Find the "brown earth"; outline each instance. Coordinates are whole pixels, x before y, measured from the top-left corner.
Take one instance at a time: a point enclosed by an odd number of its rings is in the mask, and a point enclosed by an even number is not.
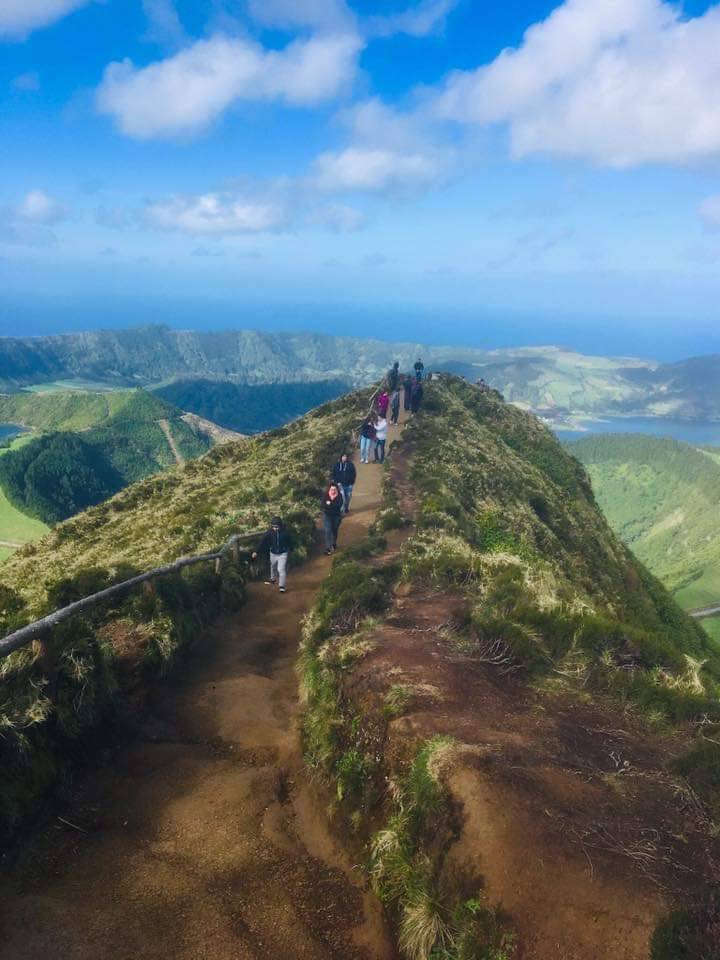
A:
[[[99,769],[88,776],[63,814],[23,849],[5,858],[0,891],[0,960],[166,960],[291,960],[392,960],[396,955],[378,903],[369,893],[364,878],[327,827],[328,796],[305,775],[299,741],[297,685],[294,671],[301,616],[308,610],[331,562],[319,555],[291,574],[285,597],[262,585],[251,585],[247,605],[201,637],[171,680],[151,694],[152,709],[131,741],[109,752]],[[341,529],[341,546],[362,538],[379,507],[381,468],[360,465],[351,513]]]
[[[480,662],[461,626],[466,603],[460,595],[415,588],[400,590],[388,618],[369,639],[373,650],[354,667],[344,691],[362,715],[381,717],[389,689],[402,684],[412,694],[405,715],[391,722],[382,748],[388,769],[397,771],[421,742],[439,734],[452,736],[457,744],[446,778],[454,812],[454,839],[443,853],[442,875],[455,883],[460,876],[467,897],[482,889],[492,905],[498,906],[516,929],[521,960],[648,960],[651,934],[660,918],[720,881],[720,848],[703,809],[688,787],[668,774],[669,762],[683,747],[681,736],[660,735],[613,701],[573,690],[561,677],[538,690],[501,666]],[[407,449],[394,462],[393,477],[404,512],[413,514],[412,493],[406,481]]]

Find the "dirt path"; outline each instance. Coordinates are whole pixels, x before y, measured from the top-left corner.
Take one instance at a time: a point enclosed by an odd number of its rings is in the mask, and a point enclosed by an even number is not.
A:
[[[20,543],[4,540],[0,540],[0,547],[5,547],[9,548],[18,549],[24,545]]]
[[[300,623],[331,563],[322,555],[292,573],[284,598],[263,584],[252,585],[247,603],[239,614],[216,625],[195,647],[179,679],[153,694],[153,715],[138,740],[113,752],[62,816],[86,833],[58,821],[7,866],[0,887],[0,960],[285,960],[393,960],[395,954],[378,905],[363,885],[362,872],[349,862],[326,826],[328,797],[305,777],[299,746],[297,690],[294,669]],[[341,529],[341,544],[360,539],[373,517],[380,499],[381,468],[359,465],[352,512]]]
[[[162,419],[157,421],[164,433],[177,464],[183,466],[186,461],[180,452],[171,431],[170,425],[168,419]]]

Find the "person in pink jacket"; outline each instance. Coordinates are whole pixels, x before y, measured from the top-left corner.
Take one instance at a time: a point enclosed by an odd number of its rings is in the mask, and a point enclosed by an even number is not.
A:
[[[386,390],[385,390],[377,397],[377,405],[378,413],[381,418],[386,418],[387,413],[390,401],[390,397]]]

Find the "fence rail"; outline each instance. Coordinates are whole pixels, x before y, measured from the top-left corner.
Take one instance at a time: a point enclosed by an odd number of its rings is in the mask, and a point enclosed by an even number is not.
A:
[[[232,536],[223,547],[214,552],[181,558],[172,563],[150,570],[77,601],[17,630],[0,640],[0,660],[35,640],[46,641],[54,628],[66,620],[115,596],[143,584],[151,585],[155,579],[177,573],[186,568],[203,563],[215,562],[218,567],[229,557],[239,561],[239,548],[241,543],[256,540],[262,536],[264,531]]]

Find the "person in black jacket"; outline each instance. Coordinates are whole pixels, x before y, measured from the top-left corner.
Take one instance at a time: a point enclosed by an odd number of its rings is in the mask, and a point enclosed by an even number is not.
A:
[[[399,382],[399,363],[397,360],[389,372],[387,377],[390,394],[397,389]]]
[[[292,537],[280,518],[276,516],[272,518],[271,526],[251,556],[253,560],[257,559],[258,554],[268,550],[270,562],[270,578],[264,582],[273,586],[279,579],[279,589],[281,593],[286,593],[286,581],[288,556],[294,545]]]
[[[356,480],[356,469],[353,463],[347,454],[342,454],[340,459],[335,465],[332,472],[332,480],[336,482],[339,486],[343,495],[344,501],[344,513],[348,514],[350,503],[352,498],[353,486]]]
[[[403,383],[404,399],[404,410],[408,412],[411,410],[411,399],[413,379],[409,376],[406,376]]]
[[[328,556],[333,553],[337,546],[337,538],[343,515],[344,503],[342,492],[337,483],[332,482],[324,493],[321,502],[323,514],[323,523],[326,548],[325,552]]]
[[[424,372],[424,364],[419,357],[414,366],[415,376],[419,383],[423,378]]]

